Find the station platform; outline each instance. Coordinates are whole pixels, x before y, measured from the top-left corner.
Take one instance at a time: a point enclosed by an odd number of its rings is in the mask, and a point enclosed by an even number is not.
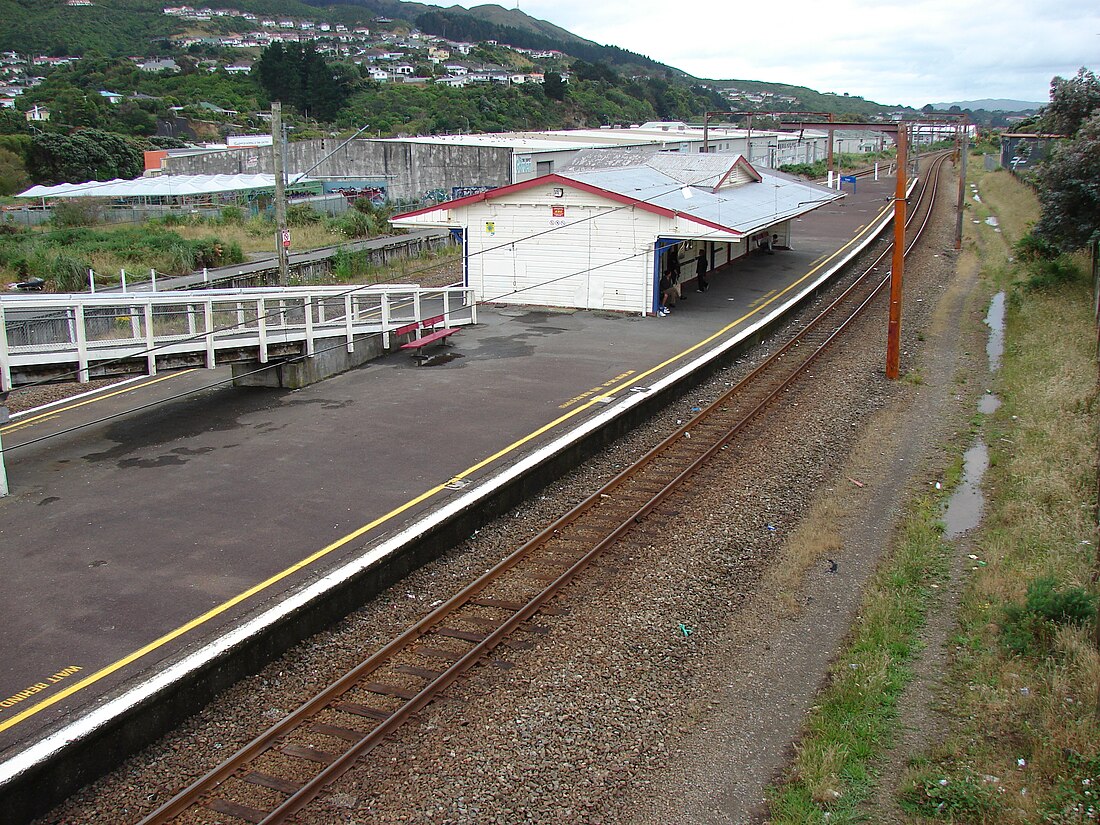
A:
[[[424,367],[400,350],[300,391],[235,389],[226,370],[192,370],[143,378],[13,417],[1,430],[11,494],[0,501],[0,539],[7,568],[0,580],[0,620],[5,628],[0,674],[0,802],[29,777],[58,788],[76,787],[141,739],[150,740],[175,716],[192,712],[207,693],[241,675],[226,663],[242,645],[270,658],[311,622],[334,618],[371,588],[394,579],[441,540],[440,525],[455,520],[461,530],[508,504],[493,494],[511,483],[518,492],[527,473],[548,472],[557,458],[639,412],[644,404],[730,353],[809,294],[890,222],[894,177],[859,181],[857,190],[792,224],[792,250],[752,254],[708,274],[711,289],[700,295],[689,280],[684,299],[668,317],[489,306],[479,308],[477,326],[465,327]],[[83,747],[75,768],[55,767]],[[180,686],[191,679],[205,686],[192,694]]]

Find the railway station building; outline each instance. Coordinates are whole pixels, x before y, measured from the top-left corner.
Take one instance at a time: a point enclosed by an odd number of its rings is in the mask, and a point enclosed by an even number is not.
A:
[[[603,310],[649,315],[658,311],[660,275],[676,255],[684,281],[694,277],[696,258],[704,253],[709,271],[755,251],[767,239],[781,248],[792,243],[792,221],[844,194],[783,174],[758,170],[742,156],[607,150],[583,151],[562,171],[400,215],[391,222],[401,228],[437,227],[449,229],[463,242],[465,282],[480,302]]]

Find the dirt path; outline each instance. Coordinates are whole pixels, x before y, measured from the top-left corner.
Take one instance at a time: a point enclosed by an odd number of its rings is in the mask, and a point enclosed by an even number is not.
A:
[[[913,662],[914,677],[899,699],[898,740],[874,769],[880,780],[873,798],[865,808],[871,822],[906,822],[894,796],[910,756],[924,751],[947,734],[948,722],[937,710],[937,701],[941,688],[941,677],[948,667],[948,641],[957,621],[958,608],[967,570],[966,556],[971,551],[969,541],[964,536],[954,542],[954,551],[949,563],[950,577],[941,587],[941,600],[936,609],[930,611],[921,634],[922,652]],[[945,426],[976,411],[976,395],[983,391],[981,382],[986,373],[980,357],[983,345],[980,317],[984,309],[978,293],[979,287],[975,261],[966,259],[960,266],[957,276],[937,308],[927,335],[928,349],[921,357],[935,385],[935,392],[923,395],[909,416],[941,415]],[[956,391],[960,409],[945,410],[942,401]],[[954,380],[954,374],[961,369],[970,375],[964,391]],[[932,407],[935,399],[940,399],[940,406]],[[965,345],[960,353],[960,342]]]

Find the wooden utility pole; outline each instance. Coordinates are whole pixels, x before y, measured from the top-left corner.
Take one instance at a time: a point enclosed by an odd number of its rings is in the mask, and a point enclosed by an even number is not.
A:
[[[283,157],[283,141],[281,113],[281,102],[272,102],[272,143],[275,198],[275,238],[278,258],[279,284],[286,285],[289,281],[288,253],[289,247],[289,231],[287,225],[286,184]]]
[[[901,315],[903,274],[905,250],[905,236],[907,173],[907,131],[904,123],[899,123],[896,135],[897,157],[897,172],[894,217],[894,244],[891,273],[886,368],[887,379],[896,380],[899,376]]]

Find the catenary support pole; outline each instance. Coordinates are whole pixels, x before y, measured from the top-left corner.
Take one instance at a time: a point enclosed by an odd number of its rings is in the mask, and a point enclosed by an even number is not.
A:
[[[955,250],[961,250],[962,244],[963,223],[965,200],[965,190],[967,174],[967,165],[969,150],[969,140],[968,127],[965,122],[959,125],[960,130],[958,175],[959,175],[956,223],[955,232]]]
[[[0,441],[0,497],[7,496],[9,491],[5,465],[5,454],[3,448],[2,441]],[[0,426],[5,424],[10,420],[9,410],[6,404],[7,397],[7,393],[0,393]]]
[[[900,337],[902,306],[902,292],[905,244],[907,145],[906,129],[903,124],[899,124],[896,141],[897,149],[897,169],[894,220],[894,244],[891,273],[886,368],[887,379],[896,380],[899,376],[900,352]]]

